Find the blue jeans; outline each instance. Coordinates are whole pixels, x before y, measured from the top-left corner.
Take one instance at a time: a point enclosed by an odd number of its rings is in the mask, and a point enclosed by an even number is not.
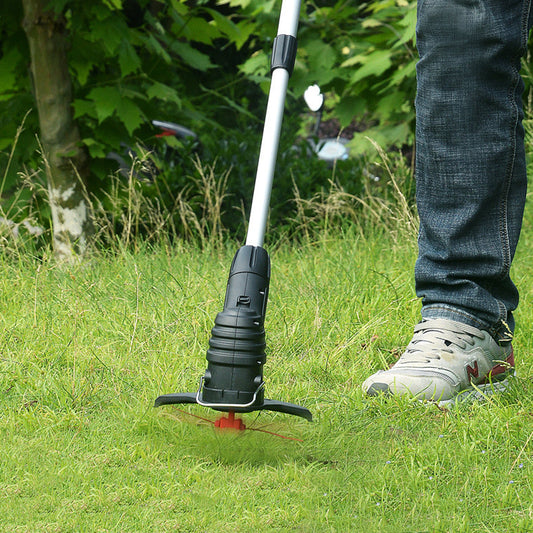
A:
[[[419,253],[415,268],[416,291],[422,299],[422,317],[427,318],[448,318],[489,331],[498,341],[510,340],[514,329],[513,313],[518,303],[518,292],[510,277],[510,268],[519,237],[526,194],[526,171],[522,103],[523,83],[519,73],[521,57],[525,54],[530,26],[531,0],[418,0],[417,42],[420,58],[417,68],[416,127],[416,166],[417,204],[420,218]]]

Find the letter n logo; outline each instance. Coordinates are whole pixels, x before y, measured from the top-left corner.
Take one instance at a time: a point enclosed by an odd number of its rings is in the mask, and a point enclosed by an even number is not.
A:
[[[469,379],[469,380],[473,378],[479,378],[479,374],[478,363],[476,359],[473,366],[467,365],[466,367],[467,375]]]

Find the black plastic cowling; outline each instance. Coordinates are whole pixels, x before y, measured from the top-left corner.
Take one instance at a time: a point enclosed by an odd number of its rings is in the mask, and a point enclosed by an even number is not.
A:
[[[210,404],[237,405],[261,405],[263,401],[263,366],[266,360],[265,351],[266,346],[264,325],[270,277],[270,262],[268,254],[263,248],[246,245],[238,250],[232,262],[227,287],[223,311],[216,316],[207,352],[208,366],[203,379],[202,402]]]

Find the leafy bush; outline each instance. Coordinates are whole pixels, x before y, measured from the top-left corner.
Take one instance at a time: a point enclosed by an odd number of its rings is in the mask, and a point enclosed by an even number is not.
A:
[[[193,191],[198,176],[191,155],[198,154],[204,164],[228,173],[224,206],[224,224],[233,232],[241,232],[244,218],[240,213],[249,209],[269,80],[269,57],[278,22],[279,0],[103,0],[81,3],[70,0],[50,0],[50,6],[66,20],[70,35],[69,63],[75,94],[73,105],[85,146],[92,159],[92,175],[88,190],[105,206],[115,182],[110,176],[115,164],[106,155],[140,145],[155,150],[152,157],[159,168],[156,178],[139,181],[141,192],[170,210],[182,195]],[[290,89],[272,203],[271,224],[281,228],[294,216],[294,190],[305,199],[329,188],[331,179],[354,195],[361,189],[363,160],[355,158],[338,164],[334,171],[307,153],[301,97],[308,84],[318,82],[328,94],[327,118],[333,118],[342,129],[355,122],[387,147],[412,142],[414,82],[414,56],[413,49],[415,2],[388,0],[365,2],[339,0],[304,2],[298,39],[299,51]],[[0,71],[0,100],[6,111],[0,117],[0,174],[3,178],[2,194],[3,206],[17,201],[21,216],[28,212],[28,193],[14,194],[21,186],[20,170],[26,176],[38,176],[39,161],[38,125],[27,68],[29,54],[21,23],[23,16],[20,3],[0,5]],[[201,148],[166,139],[155,139],[151,119],[162,119],[184,124],[199,133]],[[350,152],[356,156],[367,149],[360,134],[356,134]]]
[[[215,183],[224,182],[220,216],[223,227],[232,235],[243,239],[252,198],[262,133],[261,127],[246,123],[246,118],[237,118],[236,122],[242,122],[242,126],[227,130],[223,136],[200,135],[200,142],[181,142],[171,137],[157,140],[157,147],[153,153],[145,153],[151,164],[148,171],[139,171],[139,161],[133,162],[137,186],[144,196],[158,202],[163,209],[172,213],[173,224],[179,234],[189,234],[181,221],[184,215],[177,207],[185,202],[197,214],[201,213],[206,191],[206,184],[202,177],[206,170],[213,172]],[[297,208],[295,197],[309,198],[329,190],[332,182],[352,194],[357,194],[361,191],[363,179],[363,166],[360,158],[337,162],[334,168],[318,158],[312,151],[308,140],[300,136],[300,118],[295,112],[287,116],[283,127],[271,199],[270,226],[278,233],[291,227]],[[123,187],[123,197],[127,196],[127,187]],[[167,157],[158,157],[166,151]]]
[[[331,105],[328,113],[340,121],[341,127],[346,127],[355,121],[363,125],[364,132],[355,136],[351,153],[360,153],[368,149],[368,143],[363,142],[365,136],[370,135],[384,147],[399,146],[413,143],[416,50],[415,46],[416,2],[404,0],[380,0],[369,2],[338,0],[334,2],[306,2],[298,36],[298,56],[291,85],[293,92],[298,98],[310,82],[318,83],[324,91],[329,92]],[[257,25],[263,36],[254,43],[259,48],[239,69],[255,79],[266,79],[267,71],[265,57],[269,52],[271,25]],[[257,11],[274,15],[260,0],[223,0],[233,6],[239,5],[252,18]]]

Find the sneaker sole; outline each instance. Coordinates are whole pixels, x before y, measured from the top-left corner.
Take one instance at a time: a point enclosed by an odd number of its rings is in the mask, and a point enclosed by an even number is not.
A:
[[[436,402],[439,407],[450,406],[454,404],[459,404],[470,401],[479,401],[485,399],[495,393],[500,393],[505,391],[509,385],[509,378],[515,377],[516,373],[513,373],[503,380],[473,386],[462,391],[452,398],[445,400],[438,401]]]

